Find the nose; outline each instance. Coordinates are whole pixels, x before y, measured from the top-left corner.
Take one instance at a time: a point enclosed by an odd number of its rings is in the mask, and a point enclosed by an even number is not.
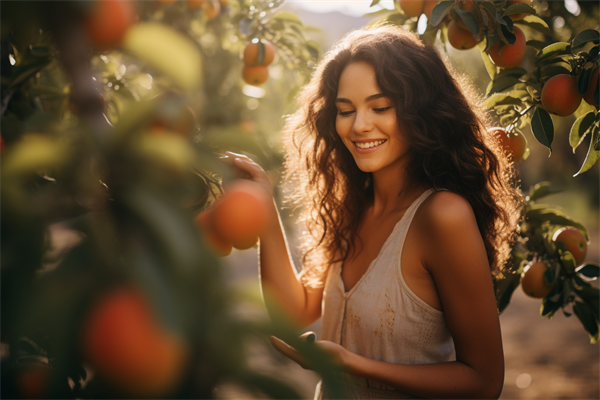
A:
[[[362,134],[367,133],[373,130],[373,124],[371,119],[367,112],[357,111],[353,126],[354,132],[359,135]]]

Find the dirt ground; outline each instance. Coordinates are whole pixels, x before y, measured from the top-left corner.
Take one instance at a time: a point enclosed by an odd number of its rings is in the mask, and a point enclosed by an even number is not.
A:
[[[577,316],[566,317],[559,311],[551,321],[539,316],[540,300],[529,298],[518,288],[514,293],[511,303],[500,317],[502,330],[505,361],[505,381],[501,399],[600,399],[600,353],[598,344],[592,345]],[[305,370],[281,357],[274,356],[262,343],[258,343],[249,350],[250,364],[256,369],[288,381],[307,399],[312,398],[318,378],[313,372]],[[234,252],[227,260],[234,281],[246,285],[258,285],[256,255],[255,249],[242,252]],[[249,394],[232,387],[219,387],[218,397],[222,398],[235,399],[248,398]],[[318,323],[306,329],[319,332]]]

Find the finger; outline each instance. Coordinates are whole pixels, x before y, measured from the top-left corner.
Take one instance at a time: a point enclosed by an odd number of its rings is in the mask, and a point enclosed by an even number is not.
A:
[[[310,368],[309,367],[307,361],[302,357],[298,351],[280,339],[270,335],[270,340],[275,349],[301,366],[306,369]]]
[[[232,161],[234,161],[234,166],[248,174],[253,178],[259,177],[264,174],[264,172],[261,167],[257,164],[248,159],[240,158],[236,158]]]
[[[310,331],[299,336],[300,339],[303,340],[308,343],[314,343],[316,339],[316,335],[314,332]]]

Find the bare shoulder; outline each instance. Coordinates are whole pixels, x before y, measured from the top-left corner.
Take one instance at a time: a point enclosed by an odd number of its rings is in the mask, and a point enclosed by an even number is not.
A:
[[[439,191],[431,194],[421,206],[417,216],[420,225],[429,230],[433,229],[440,230],[452,229],[458,225],[462,225],[476,223],[474,211],[468,200],[459,194],[448,191]]]

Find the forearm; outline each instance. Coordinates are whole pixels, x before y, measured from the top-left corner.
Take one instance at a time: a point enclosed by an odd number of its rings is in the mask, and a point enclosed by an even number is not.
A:
[[[457,361],[441,363],[421,364],[395,364],[370,359],[347,351],[344,357],[344,367],[348,373],[377,381],[414,395],[429,398],[476,398],[481,399],[498,398],[501,392],[504,377],[495,375],[484,371],[479,371],[464,363]]]
[[[285,312],[297,325],[304,325],[307,319],[306,310],[307,299],[305,289],[298,279],[290,256],[278,212],[274,202],[269,210],[269,222],[268,227],[260,238],[259,259],[261,289],[266,300],[271,297],[281,311]],[[269,312],[273,314],[273,303],[266,301]]]

